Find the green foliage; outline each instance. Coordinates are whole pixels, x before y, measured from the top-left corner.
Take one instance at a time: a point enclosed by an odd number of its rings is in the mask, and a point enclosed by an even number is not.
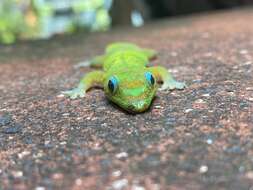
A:
[[[93,30],[103,30],[101,31],[107,30],[110,24],[110,18],[107,11],[103,9],[101,9],[97,11],[95,23],[93,27]]]
[[[61,15],[61,19],[54,14],[60,9],[57,4],[58,0],[52,0],[48,1],[40,0],[0,0],[0,43],[7,44],[13,43],[18,39],[44,38],[48,38],[57,33],[70,33],[81,30],[92,31],[96,31],[107,30],[110,26],[110,17],[108,11],[109,6],[105,6],[106,2],[110,2],[112,0],[67,0],[60,2],[63,6],[64,2],[74,14]]]
[[[14,42],[23,32],[27,30],[27,26],[24,20],[24,18],[21,11],[15,5],[15,1],[13,0],[2,0],[0,3],[0,43],[9,44]]]

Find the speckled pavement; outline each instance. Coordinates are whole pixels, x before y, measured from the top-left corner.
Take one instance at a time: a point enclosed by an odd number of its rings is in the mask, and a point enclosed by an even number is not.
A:
[[[142,29],[119,28],[107,33],[79,34],[72,36],[60,36],[49,41],[21,42],[14,46],[0,47],[0,190],[25,190],[29,189],[40,190],[54,189],[69,190],[198,190],[206,189],[217,190],[253,190],[253,27],[253,9],[245,9],[170,19],[148,24]],[[178,80],[187,82],[188,86],[186,90],[159,92],[149,111],[136,115],[129,115],[106,100],[102,90],[97,89],[89,91],[84,99],[71,100],[63,97],[60,92],[75,86],[82,75],[94,69],[86,68],[75,70],[73,64],[101,53],[105,45],[115,41],[126,41],[133,42],[143,47],[152,48],[159,52],[158,58],[151,65],[162,65],[168,68]]]

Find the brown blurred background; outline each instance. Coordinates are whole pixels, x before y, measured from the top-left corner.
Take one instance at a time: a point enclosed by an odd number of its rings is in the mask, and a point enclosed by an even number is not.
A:
[[[188,14],[199,12],[216,10],[223,9],[228,9],[235,8],[239,6],[248,6],[253,4],[253,0],[126,0],[114,0],[112,6],[111,11],[112,21],[113,25],[122,25],[131,24],[131,14],[133,10],[139,11],[145,20],[156,19],[172,16]]]
[[[11,44],[16,42],[16,41],[29,39],[47,39],[55,35],[61,35],[66,33],[103,31],[108,30],[115,26],[130,25],[130,26],[139,27],[150,21],[172,16],[184,15],[206,11],[213,11],[223,9],[229,9],[241,6],[250,6],[253,4],[253,0],[0,0],[0,44]]]

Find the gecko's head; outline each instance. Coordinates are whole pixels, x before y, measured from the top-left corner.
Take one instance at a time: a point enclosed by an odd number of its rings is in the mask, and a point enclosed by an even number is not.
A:
[[[156,81],[152,73],[148,72],[133,72],[131,73],[122,73],[118,75],[108,76],[105,82],[104,87],[106,95],[110,100],[127,111],[134,113],[139,112],[143,112],[148,109],[155,95],[157,88]]]

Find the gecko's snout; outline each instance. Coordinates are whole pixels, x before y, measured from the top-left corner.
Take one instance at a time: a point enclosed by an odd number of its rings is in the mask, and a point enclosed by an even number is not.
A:
[[[128,106],[128,111],[133,112],[143,112],[148,109],[148,108],[150,104],[147,102],[143,101],[139,101],[137,102],[133,102],[129,105]]]

